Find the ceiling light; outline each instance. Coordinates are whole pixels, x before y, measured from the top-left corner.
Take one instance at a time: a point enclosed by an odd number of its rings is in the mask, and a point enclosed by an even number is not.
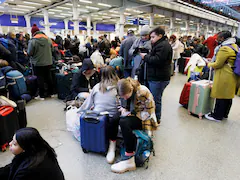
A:
[[[103,3],[98,3],[99,6],[109,7],[113,7],[111,5]]]
[[[35,15],[39,16],[43,16],[43,14],[41,13],[36,13]]]
[[[113,14],[110,15],[113,17],[119,17],[119,15]]]
[[[144,13],[141,11],[137,10],[133,10],[134,12],[139,13]]]
[[[84,0],[79,0],[80,2],[85,3],[92,4],[92,1]]]
[[[28,12],[30,10],[26,9],[17,8],[13,8],[11,9],[22,11]]]
[[[54,9],[49,9],[49,11],[60,12],[62,12],[62,10]]]
[[[88,13],[89,11],[85,9],[80,9],[79,7],[78,11],[83,12],[84,12]]]
[[[71,14],[62,13],[59,15],[70,16],[71,16]]]
[[[43,0],[41,1],[47,2],[51,2],[51,0]]]
[[[182,20],[180,18],[176,18],[177,22],[178,21]]]
[[[111,19],[111,17],[107,16],[102,16],[102,17],[107,19]]]
[[[109,10],[109,12],[114,13],[120,13],[118,11],[114,10]]]
[[[44,4],[37,3],[35,2],[23,1],[24,4],[39,5],[40,6]]]
[[[128,16],[132,14],[130,13],[126,13],[126,12],[123,14]]]
[[[68,13],[72,14],[74,12],[68,11]]]
[[[96,20],[102,20],[102,18],[93,18]]]
[[[58,15],[54,15],[54,17],[64,17],[66,16]]]
[[[68,6],[73,6],[73,4],[69,3],[64,4]]]
[[[86,6],[86,8],[95,10],[99,10],[100,9],[96,7]]]
[[[47,12],[50,14],[55,14],[55,12]]]
[[[24,14],[26,12],[17,11],[11,10],[7,12],[14,13]]]
[[[20,5],[16,5],[17,7],[21,7],[26,8],[35,9],[35,7],[31,6]]]
[[[72,8],[59,6],[55,8],[61,9],[70,10]]]

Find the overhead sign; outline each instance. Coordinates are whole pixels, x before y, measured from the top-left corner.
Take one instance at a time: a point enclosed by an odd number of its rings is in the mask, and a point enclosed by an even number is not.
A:
[[[130,17],[126,17],[126,19],[125,24],[134,25],[138,25],[138,18]]]
[[[139,18],[139,25],[149,25],[150,23],[151,22],[147,19]]]

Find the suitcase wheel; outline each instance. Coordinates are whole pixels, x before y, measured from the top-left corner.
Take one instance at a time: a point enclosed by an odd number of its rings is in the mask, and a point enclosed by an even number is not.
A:
[[[88,153],[88,151],[86,149],[82,148],[82,150],[84,153]]]

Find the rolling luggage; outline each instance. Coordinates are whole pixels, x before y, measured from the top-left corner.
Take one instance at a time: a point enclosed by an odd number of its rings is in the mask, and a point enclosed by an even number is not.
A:
[[[190,93],[190,91],[192,83],[190,82],[189,82],[185,84],[181,93],[180,100],[179,98],[179,103],[185,107],[186,109],[188,106],[189,99]]]
[[[30,75],[26,77],[26,83],[28,92],[32,97],[36,97],[37,96],[38,88],[37,76],[33,75]]]
[[[108,149],[109,144],[109,140],[107,136],[107,131],[108,115],[100,115],[99,113],[91,111],[86,111],[81,115],[80,120],[80,128],[81,146],[82,148],[84,153],[87,153],[88,151],[106,154]]]
[[[181,58],[178,59],[179,69],[179,73],[180,73],[184,74],[184,71],[186,59],[181,57]]]
[[[65,100],[68,95],[70,94],[70,90],[72,81],[72,73],[69,73],[65,75],[66,74],[57,73],[56,76],[56,82],[58,98],[62,100]]]
[[[17,112],[19,124],[19,128],[25,128],[27,125],[27,119],[25,105],[25,101],[23,100],[19,100],[16,102],[17,106]]]
[[[200,119],[206,114],[210,113],[212,111],[214,103],[214,99],[210,97],[211,87],[212,82],[207,80],[202,80],[200,81],[192,82],[192,86],[191,87],[189,101],[188,106],[188,110],[189,114],[193,114],[198,115]]]
[[[189,58],[185,58],[185,63],[184,70],[187,65],[191,57],[187,57]],[[183,73],[187,75],[188,73],[188,71],[186,71]]]
[[[16,110],[12,107],[8,106],[1,106],[0,109],[0,146],[2,151],[5,151],[9,143],[12,139],[14,134],[15,134],[15,131],[19,129],[19,124]]]

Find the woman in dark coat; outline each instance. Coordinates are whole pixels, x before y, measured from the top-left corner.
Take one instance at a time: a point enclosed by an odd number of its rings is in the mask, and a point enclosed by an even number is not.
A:
[[[13,138],[13,139],[10,143],[10,150],[15,156],[12,163],[0,169],[0,179],[3,180],[60,180],[64,180],[64,176],[58,164],[57,156],[54,150],[41,136],[38,131],[34,128],[24,128],[17,131]]]

